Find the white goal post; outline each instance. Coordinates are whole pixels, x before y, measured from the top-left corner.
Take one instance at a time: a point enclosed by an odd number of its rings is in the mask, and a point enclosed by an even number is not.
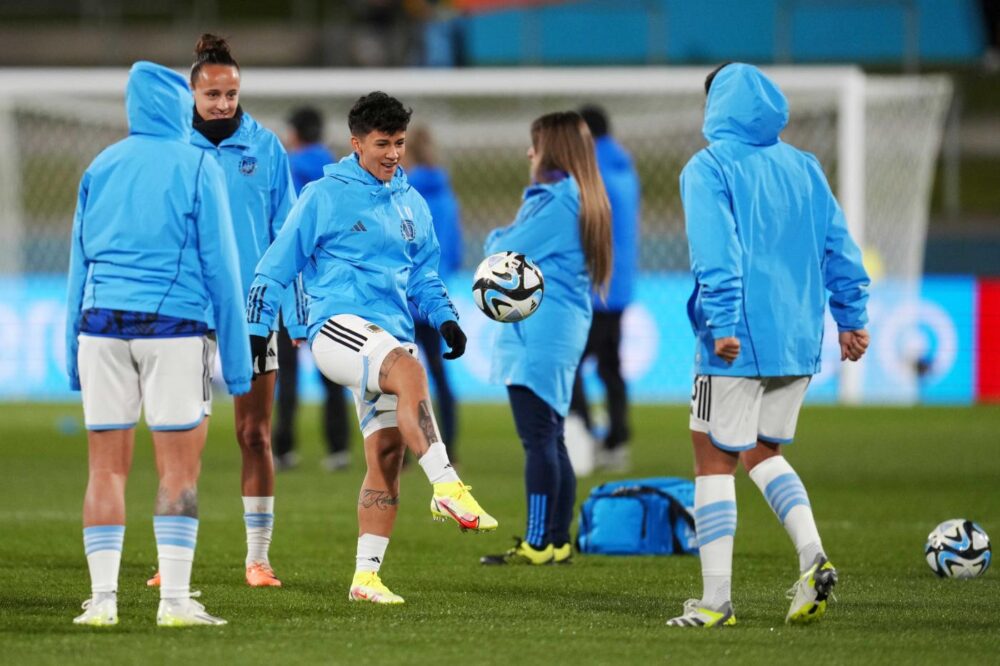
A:
[[[705,144],[701,135],[706,67],[410,70],[244,69],[241,96],[243,107],[280,136],[290,109],[308,103],[325,112],[328,141],[340,157],[348,148],[345,113],[360,94],[383,89],[414,108],[414,123],[431,126],[462,206],[469,265],[473,264],[486,230],[510,222],[527,176],[525,154],[530,120],[545,112],[596,102],[608,109],[614,133],[635,157],[643,188],[641,270],[661,272],[686,271],[688,263],[677,177],[688,158]],[[855,67],[765,67],[788,96],[792,112],[783,139],[818,156],[835,188],[854,237],[864,247],[874,274],[918,283],[921,272],[933,175],[952,86],[947,76],[871,76]],[[120,69],[0,69],[0,276],[61,272],[66,265],[69,231],[79,175],[98,151],[127,133],[122,100],[128,70]],[[859,401],[858,375],[848,370],[841,375],[841,399]]]

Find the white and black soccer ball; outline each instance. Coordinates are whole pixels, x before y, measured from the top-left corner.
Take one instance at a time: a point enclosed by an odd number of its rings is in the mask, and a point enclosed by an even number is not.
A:
[[[544,281],[542,273],[537,266],[522,254],[510,251],[493,254],[487,257],[480,263],[475,273],[473,283],[473,299],[478,308],[491,319],[501,322],[510,323],[521,321],[535,312],[541,304],[544,291]]]
[[[977,523],[963,519],[951,519],[940,524],[928,535],[925,551],[926,560],[932,571],[940,577],[953,578],[973,578],[981,575],[988,569],[991,559],[991,545],[987,534]]]

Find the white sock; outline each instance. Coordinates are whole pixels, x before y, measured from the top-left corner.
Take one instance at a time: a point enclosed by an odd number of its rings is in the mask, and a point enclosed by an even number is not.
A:
[[[703,578],[703,589],[702,602],[713,608],[718,608],[730,599],[731,588],[733,547],[736,522],[735,480],[733,475],[723,474],[695,477],[695,520]]]
[[[425,473],[431,484],[455,482],[460,480],[449,459],[445,445],[441,442],[435,442],[430,446],[428,450],[418,461]]]
[[[798,475],[783,456],[776,456],[763,461],[751,470],[750,477],[762,492],[770,506],[785,528],[795,547],[798,554],[800,571],[804,572],[811,567],[817,555],[824,552],[806,491]]]
[[[246,567],[255,562],[269,564],[268,553],[272,536],[274,517],[274,497],[244,497],[243,501],[245,526],[246,525],[247,554],[245,562]]]
[[[161,578],[160,599],[186,599],[190,597],[190,581],[197,535],[198,519],[184,516],[154,516],[154,529],[156,537],[159,561],[159,570]]]
[[[84,545],[91,579],[92,596],[96,599],[108,594],[116,594],[125,529],[125,525],[103,525],[83,528]]]
[[[357,541],[356,572],[368,571],[377,573],[384,559],[385,554],[390,538],[366,533],[360,536]]]

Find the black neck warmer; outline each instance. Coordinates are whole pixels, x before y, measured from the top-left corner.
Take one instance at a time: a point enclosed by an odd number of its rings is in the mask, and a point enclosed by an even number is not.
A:
[[[200,117],[196,109],[194,113],[193,127],[214,145],[218,146],[221,142],[234,134],[238,129],[240,125],[243,113],[242,108],[238,106],[236,112],[232,118],[206,120]]]

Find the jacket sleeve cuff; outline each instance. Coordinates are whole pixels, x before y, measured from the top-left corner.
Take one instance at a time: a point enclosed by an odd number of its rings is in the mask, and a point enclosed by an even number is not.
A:
[[[297,326],[288,327],[287,329],[290,337],[295,340],[305,340],[308,336],[308,327],[301,325],[295,325]]]
[[[262,323],[249,323],[248,326],[249,334],[254,336],[267,337],[271,331],[270,327]]]
[[[245,394],[249,392],[251,387],[251,382],[248,380],[241,380],[243,381],[231,382],[227,382],[227,387],[230,394],[236,396]]]
[[[429,319],[435,330],[440,330],[440,327],[447,321],[453,321],[458,322],[458,315],[449,307],[445,308],[442,308],[433,313]]]
[[[711,334],[713,339],[718,339],[728,337],[736,337],[736,326],[726,326],[728,327],[711,328]]]

